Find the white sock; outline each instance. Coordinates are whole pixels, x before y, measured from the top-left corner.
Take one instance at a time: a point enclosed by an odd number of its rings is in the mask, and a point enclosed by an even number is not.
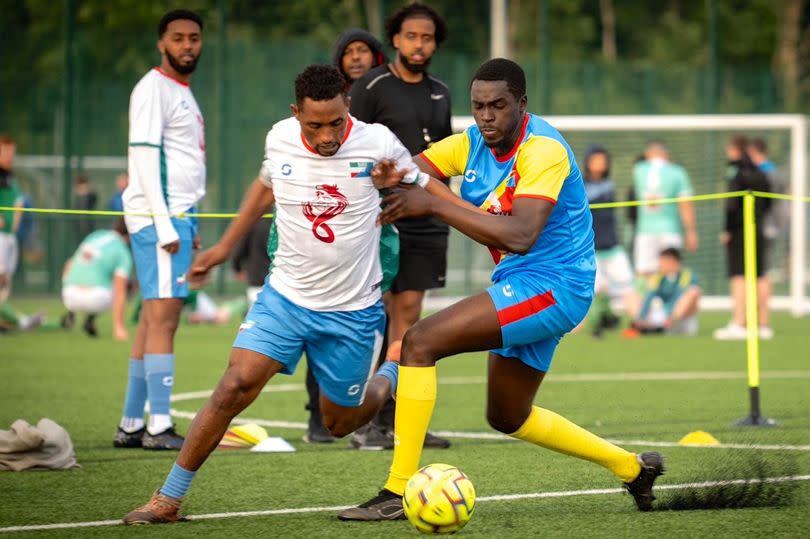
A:
[[[147,430],[151,435],[156,435],[165,431],[173,426],[172,420],[170,415],[154,414],[156,415],[150,415]]]
[[[126,432],[131,434],[143,428],[144,426],[144,422],[143,418],[122,417],[119,427]]]

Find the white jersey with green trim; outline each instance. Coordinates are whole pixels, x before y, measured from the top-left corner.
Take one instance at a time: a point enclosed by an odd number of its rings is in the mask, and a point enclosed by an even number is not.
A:
[[[151,214],[155,217],[126,215],[128,229],[131,234],[153,223],[156,227],[160,243],[165,244],[176,239],[176,234],[167,215],[185,212],[194,206],[205,194],[206,168],[204,122],[201,112],[188,84],[173,78],[157,66],[148,72],[137,84],[131,94],[129,108],[129,150],[128,154],[129,185],[123,194],[124,210],[128,213]]]
[[[429,180],[413,162],[409,152],[388,128],[380,124],[368,124],[349,116],[343,141],[334,156],[322,156],[304,139],[298,119],[292,117],[276,123],[266,137],[265,155],[258,179],[272,189],[275,197],[275,219],[278,241],[269,278],[270,285],[291,302],[313,311],[353,311],[368,308],[380,299],[382,275],[379,252],[380,228],[376,221],[380,211],[380,196],[372,181],[371,174],[374,164],[383,159],[395,159],[398,168],[408,170],[402,182],[423,185]]]

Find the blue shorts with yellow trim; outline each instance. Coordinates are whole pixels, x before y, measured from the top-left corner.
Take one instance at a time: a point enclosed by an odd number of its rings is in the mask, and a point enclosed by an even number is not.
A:
[[[530,272],[521,272],[512,274],[493,284],[487,290],[495,305],[501,327],[502,347],[490,351],[504,357],[513,357],[542,372],[548,371],[557,345],[562,337],[578,325],[588,312],[593,296],[593,284],[574,285],[551,277]]]
[[[368,381],[373,373],[381,350],[385,325],[385,316],[382,301],[364,309],[353,311],[334,311],[324,312],[310,310],[293,303],[276,290],[266,281],[256,301],[246,316],[232,347],[254,351],[277,361],[283,365],[282,374],[293,374],[303,354],[306,353],[309,368],[313,373],[324,395],[337,406],[356,407],[362,405]]]

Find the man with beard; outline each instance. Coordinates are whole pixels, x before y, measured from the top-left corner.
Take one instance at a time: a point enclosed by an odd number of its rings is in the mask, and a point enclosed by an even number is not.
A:
[[[394,61],[373,69],[353,84],[351,91],[351,114],[361,120],[383,124],[392,130],[412,155],[417,155],[439,140],[451,135],[451,107],[449,90],[445,84],[427,72],[433,53],[447,37],[447,27],[440,15],[430,7],[419,3],[412,3],[394,14],[386,21],[386,35],[390,45],[397,51]],[[386,305],[389,317],[388,340],[392,343],[402,339],[406,330],[420,318],[425,290],[443,287],[445,282],[448,227],[433,217],[399,220],[395,223],[400,235],[400,265]],[[393,426],[394,404],[392,400],[368,427],[353,437],[351,446],[363,449],[393,449]],[[449,447],[449,442],[428,433],[425,446],[437,448]]]
[[[346,80],[346,91],[348,92],[353,83],[373,68],[389,61],[382,50],[382,45],[376,37],[366,30],[357,28],[348,28],[337,37],[333,50],[333,64],[339,70]],[[306,374],[306,386],[308,401],[305,406],[309,413],[308,424],[304,439],[307,443],[333,443],[335,439],[323,424],[319,405],[320,397],[319,387],[312,370],[307,367]],[[381,290],[384,295],[388,291],[397,272],[399,263],[399,240],[397,231],[392,224],[381,227],[380,253],[383,275]],[[270,230],[270,244],[272,253],[277,245],[277,230],[274,225]],[[384,338],[383,352],[387,353],[387,346]]]
[[[527,111],[526,78],[521,66],[500,57],[483,63],[471,80],[471,102],[475,125],[434,145],[413,160],[421,167],[428,163],[442,178],[466,174],[460,193],[462,205],[417,188],[405,188],[386,197],[380,221],[384,223],[407,216],[434,215],[490,250],[495,263],[492,286],[416,323],[406,334],[402,344],[397,393],[396,444],[387,482],[375,498],[338,514],[341,520],[378,521],[404,518],[402,497],[408,479],[417,471],[425,437],[437,396],[436,361],[467,352],[489,350],[486,418],[491,426],[500,432],[544,448],[600,464],[622,480],[641,511],[652,510],[654,480],[663,472],[663,456],[652,451],[637,456],[587,431],[555,413],[533,404],[560,340],[581,321],[590,306],[594,292],[595,260],[592,221],[583,180],[572,151],[560,133],[543,119]]]
[[[159,24],[157,45],[162,57],[161,65],[149,71],[138,83],[131,94],[129,114],[129,184],[122,197],[137,275],[144,303],[129,362],[129,378],[123,416],[114,439],[114,447],[140,447],[157,450],[179,450],[184,439],[175,433],[169,406],[174,370],[173,340],[188,289],[186,275],[189,270],[193,244],[198,243],[194,213],[196,203],[204,196],[206,175],[204,125],[202,115],[188,84],[201,54],[203,24],[199,16],[191,11],[175,10],[164,15]],[[150,408],[149,425],[143,424],[144,405],[148,398]]]
[[[370,173],[375,163],[393,158],[402,170],[383,175],[438,191],[437,196],[453,197],[450,191],[418,169],[407,150],[385,126],[355,120],[349,114],[344,78],[334,66],[312,65],[295,79],[295,102],[291,107],[294,116],[276,123],[266,136],[265,157],[258,176],[245,194],[240,210],[218,242],[195,259],[188,274],[195,283],[204,279],[209,270],[227,259],[236,243],[274,203],[279,244],[270,271],[258,299],[245,318],[233,344],[227,369],[213,394],[194,419],[186,441],[165,482],[148,503],[123,517],[126,524],[169,523],[181,520],[178,511],[196,473],[219,442],[233,419],[259,395],[263,387],[276,374],[293,374],[304,352],[321,388],[320,407],[324,423],[334,436],[345,436],[369,420],[396,388],[398,368],[396,362],[388,362],[370,377],[380,350],[385,319],[380,290],[382,275],[379,253],[380,195]]]

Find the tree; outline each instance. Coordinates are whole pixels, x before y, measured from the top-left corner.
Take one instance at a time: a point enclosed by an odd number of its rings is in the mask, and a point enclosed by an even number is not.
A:
[[[602,27],[602,55],[605,61],[609,63],[615,62],[617,57],[616,36],[616,29],[615,12],[613,0],[600,0],[600,11]]]
[[[799,50],[803,4],[802,0],[784,0],[781,11],[778,42],[774,55],[776,67],[781,79],[785,106],[789,110],[797,110],[800,103],[800,95],[799,78],[800,74],[799,61]]]

